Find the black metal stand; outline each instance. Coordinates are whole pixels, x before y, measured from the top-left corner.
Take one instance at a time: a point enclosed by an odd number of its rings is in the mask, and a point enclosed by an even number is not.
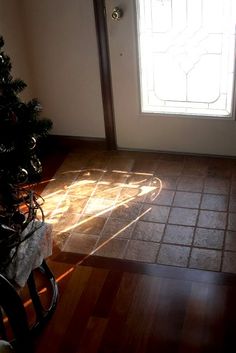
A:
[[[8,320],[14,336],[14,340],[12,343],[17,353],[32,353],[33,350],[31,337],[26,314],[24,307],[20,298],[16,290],[6,278],[0,274],[0,306],[4,311]],[[7,339],[7,335],[4,324],[3,320],[3,316],[1,314],[1,325],[2,331],[1,333],[4,339]]]
[[[45,261],[44,260],[42,264],[39,268],[40,272],[43,273],[49,282],[51,287],[52,294],[49,308],[46,311],[43,307],[40,300],[39,295],[36,288],[34,276],[34,272],[32,271],[28,279],[27,283],[32,301],[36,315],[36,322],[31,329],[33,330],[41,328],[45,322],[49,319],[55,310],[57,304],[58,296],[58,287],[54,277],[52,273],[47,265]]]
[[[8,320],[14,336],[14,340],[12,343],[17,353],[33,353],[32,335],[35,331],[43,327],[45,323],[51,316],[55,310],[58,298],[58,289],[57,284],[53,275],[45,261],[42,264],[39,268],[40,272],[45,276],[50,285],[52,294],[49,307],[47,310],[43,308],[38,291],[36,287],[34,275],[34,271],[32,271],[28,279],[27,284],[36,315],[36,322],[29,328],[28,322],[24,306],[20,297],[13,285],[2,275],[0,273],[0,335],[2,338],[7,340],[7,333],[5,329],[4,320],[1,309],[2,308]]]

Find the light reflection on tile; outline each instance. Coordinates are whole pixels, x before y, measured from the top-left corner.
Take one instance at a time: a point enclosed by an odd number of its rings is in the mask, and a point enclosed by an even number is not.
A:
[[[96,242],[97,251],[94,255],[120,258],[139,261],[164,264],[229,272],[235,272],[234,254],[236,254],[235,235],[236,231],[235,184],[235,161],[222,158],[213,158],[166,154],[120,151],[84,150],[70,153],[42,193],[45,200],[43,208],[47,221],[53,223],[55,244],[61,249],[83,253],[91,253]]]

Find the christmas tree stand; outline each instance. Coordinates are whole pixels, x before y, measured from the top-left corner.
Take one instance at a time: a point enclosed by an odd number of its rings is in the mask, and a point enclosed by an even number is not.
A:
[[[1,338],[8,341],[12,339],[8,338],[7,329],[4,324],[7,319],[12,329],[14,337],[13,345],[17,352],[21,352],[28,353],[32,352],[32,333],[42,328],[53,313],[56,307],[58,298],[58,289],[57,284],[53,275],[46,263],[45,258],[50,255],[52,250],[51,229],[49,225],[44,224],[44,227],[41,227],[18,248],[15,258],[0,276],[0,307],[5,312],[4,317],[0,309],[0,332]],[[24,306],[19,293],[19,289],[27,285],[29,290],[30,298],[32,302],[35,314],[36,320],[33,325],[29,326]],[[39,271],[43,275],[47,282],[47,286],[46,290],[50,293],[50,303],[47,309],[43,307],[35,281],[35,271]]]
[[[0,310],[0,332],[0,338],[7,339],[9,334],[5,324],[10,324],[14,335],[16,352],[27,353],[32,352],[31,333],[42,326],[55,310],[58,296],[57,284],[45,261],[52,251],[52,230],[50,225],[45,222],[42,206],[44,200],[31,189],[31,184],[40,180],[42,169],[38,149],[40,142],[47,134],[52,125],[50,119],[38,118],[42,109],[37,99],[33,99],[28,102],[24,102],[19,95],[27,85],[20,79],[14,79],[11,74],[11,64],[10,59],[3,50],[4,40],[0,36]],[[48,309],[44,310],[41,300],[41,296],[38,292],[35,280],[35,271],[39,271],[46,278],[51,289],[51,300]],[[25,309],[19,294],[19,289],[27,284],[30,296],[36,315],[36,321],[29,329]]]

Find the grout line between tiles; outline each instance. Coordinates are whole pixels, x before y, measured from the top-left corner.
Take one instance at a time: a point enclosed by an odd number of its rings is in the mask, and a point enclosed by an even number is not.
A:
[[[172,208],[172,207],[174,200],[176,192],[175,190],[171,204],[169,207],[169,211],[167,219],[165,223],[164,230],[163,228],[163,233],[160,240],[160,245],[158,249],[155,261],[155,263],[158,263],[158,258],[160,253],[161,245],[162,245],[165,234],[166,228],[168,224],[168,222]]]
[[[226,239],[228,228],[229,213],[230,203],[230,195],[232,187],[232,184],[233,174],[231,169],[231,179],[230,183],[229,188],[227,207],[227,211],[226,226],[225,226],[223,242],[222,249],[221,258],[220,271],[223,272],[224,259],[225,251]]]
[[[211,176],[207,176],[207,174],[199,176],[203,182],[202,181],[201,191],[179,190],[178,187],[183,177],[193,177],[197,180],[198,177],[192,175],[184,174],[184,169],[186,165],[186,158],[184,158],[184,162],[181,171],[180,175],[175,175],[176,183],[174,188],[166,188],[162,190],[170,190],[174,192],[174,196],[172,200],[171,205],[166,205],[162,204],[158,205],[145,202],[146,198],[139,203],[143,205],[146,204],[158,206],[170,207],[167,219],[165,223],[155,222],[150,223],[157,223],[164,224],[164,227],[160,242],[156,242],[145,240],[140,240],[142,241],[152,243],[159,243],[160,245],[156,257],[156,264],[160,251],[161,245],[164,244],[176,245],[184,247],[190,247],[190,252],[189,254],[187,268],[189,265],[193,248],[205,249],[210,250],[219,250],[219,249],[194,246],[194,242],[196,234],[197,225],[199,218],[201,210],[212,212],[227,213],[226,225],[225,229],[217,228],[218,229],[224,230],[223,247],[221,251],[221,265],[220,270],[222,270],[225,247],[226,234],[228,226],[228,218],[229,212],[230,196],[232,189],[232,170],[231,173],[231,179],[229,185],[230,193],[211,193],[205,189],[206,180],[210,178],[215,179]],[[164,239],[165,234],[169,219],[171,211],[174,207],[178,208],[193,209],[197,209],[198,211],[195,226],[192,226],[194,229],[192,240],[190,245],[184,244],[166,243]],[[227,211],[222,211],[207,209],[201,207],[203,195],[217,195],[228,196],[227,205]],[[185,192],[201,194],[200,202],[198,208],[177,206],[173,206],[174,198],[177,191],[181,193],[181,192]],[[88,198],[83,210],[82,214],[84,214],[84,210],[87,204],[91,199],[94,195],[99,182],[103,177],[105,173],[109,173],[111,171],[106,170],[100,177],[96,182],[96,185],[90,196]],[[127,250],[128,245],[133,238],[134,226],[132,232],[130,239],[122,238],[127,240],[127,242],[123,258],[124,258]],[[108,221],[112,217],[109,215],[106,220],[100,233],[99,234],[96,244],[101,236],[103,230]],[[179,226],[189,227],[186,225],[176,224]],[[198,227],[205,229],[212,229],[214,228]],[[112,158],[110,157],[107,162],[107,165]],[[217,178],[222,179],[228,180],[230,178]],[[173,177],[173,175],[165,175],[168,177]],[[118,194],[115,199],[117,202],[118,198]],[[160,178],[165,177],[163,174]],[[142,222],[150,222],[144,220]],[[236,215],[236,212],[231,212]],[[209,163],[205,165],[209,166]],[[108,168],[106,167],[104,170]]]

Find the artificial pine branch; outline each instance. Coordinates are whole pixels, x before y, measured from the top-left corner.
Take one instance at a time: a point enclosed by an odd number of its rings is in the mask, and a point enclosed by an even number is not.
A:
[[[9,195],[8,200],[4,190],[11,190],[11,188],[4,187],[5,184],[18,186],[17,185],[27,181],[31,182],[40,176],[41,170],[41,164],[37,156],[38,152],[38,140],[46,136],[53,125],[50,119],[42,118],[40,116],[42,108],[37,99],[33,99],[25,103],[19,95],[27,86],[25,82],[18,78],[14,79],[11,73],[12,67],[10,57],[3,51],[4,43],[3,37],[0,36],[0,182],[1,186],[0,191],[0,208],[8,208],[15,196]]]

